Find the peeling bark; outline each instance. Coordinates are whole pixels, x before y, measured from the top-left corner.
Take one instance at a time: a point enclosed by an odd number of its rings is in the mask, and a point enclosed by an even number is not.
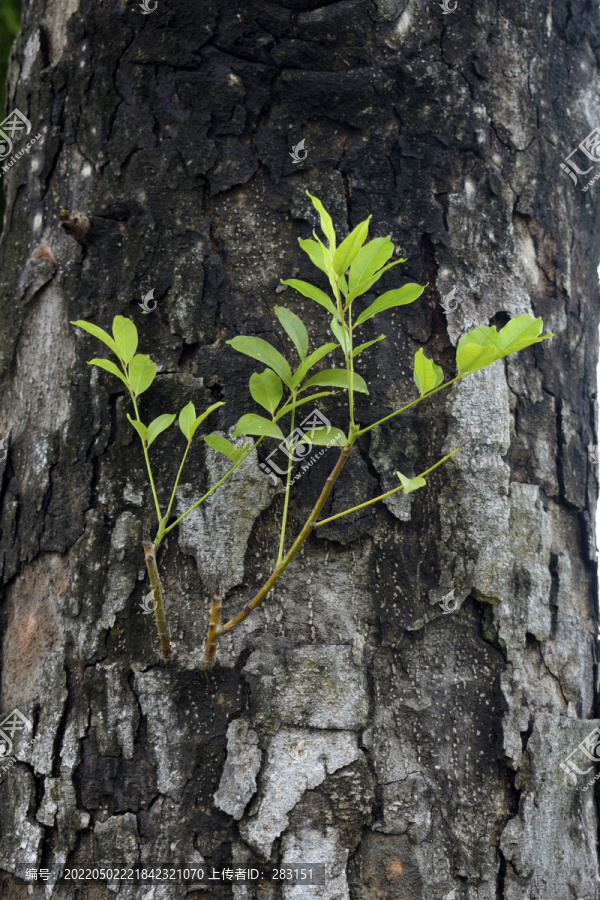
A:
[[[0,889],[7,898],[44,895],[40,881],[29,890],[15,874],[17,863],[242,866],[256,863],[326,863],[326,885],[302,889],[263,883],[259,888],[210,882],[206,895],[244,900],[368,900],[454,896],[466,900],[598,898],[596,791],[568,781],[560,764],[597,725],[595,512],[599,473],[587,451],[595,438],[600,184],[583,194],[559,165],[599,122],[599,9],[578,0],[494,5],[460,0],[454,13],[414,0],[161,1],[152,15],[120,0],[28,0],[9,71],[7,105],[26,114],[42,138],[1,177],[8,204],[0,248],[0,430],[10,451],[1,464],[2,711],[18,708],[34,726],[15,743],[15,763],[0,782]],[[404,279],[430,285],[419,302],[383,314],[363,339],[389,335],[368,352],[369,397],[357,396],[357,421],[367,425],[413,398],[412,358],[421,345],[452,376],[455,345],[465,330],[526,312],[541,316],[556,337],[472,376],[359,441],[322,510],[328,516],[392,489],[396,470],[417,474],[469,437],[468,445],[408,498],[396,497],[314,531],[263,604],[238,628],[220,638],[213,670],[201,670],[209,601],[218,578],[226,623],[255,595],[275,566],[283,495],[260,470],[256,454],[210,501],[165,538],[157,555],[173,657],[162,666],[154,621],[139,608],[148,588],[141,534],[154,509],[136,436],[127,421],[128,400],[111,377],[85,364],[98,349],[68,323],[85,317],[106,328],[116,313],[132,317],[160,373],[140,405],[143,418],[224,400],[210,427],[226,435],[246,408],[252,363],[224,343],[237,333],[259,335],[288,351],[272,308],[281,302],[303,316],[314,344],[329,326],[324,310],[280,286],[280,277],[314,278],[296,243],[317,225],[306,189],[320,197],[342,231],[372,213],[372,235],[390,234],[405,264],[386,276],[384,291]],[[335,461],[335,449],[317,460],[295,485],[290,506],[290,539],[304,524]],[[188,455],[178,513],[221,475],[219,459],[198,440]],[[160,500],[167,499],[181,445],[173,428],[151,448]],[[88,887],[89,896],[149,897],[150,886]],[[335,426],[346,427],[342,398],[334,395],[320,406]],[[185,886],[156,886],[153,897],[183,897]],[[158,306],[145,316],[137,304],[152,287]],[[438,302],[455,287],[459,304],[446,315]],[[303,139],[309,156],[296,166],[288,152]],[[452,590],[458,609],[446,615],[439,603]],[[54,895],[74,899],[81,887],[63,884]],[[75,214],[86,233],[72,233]]]

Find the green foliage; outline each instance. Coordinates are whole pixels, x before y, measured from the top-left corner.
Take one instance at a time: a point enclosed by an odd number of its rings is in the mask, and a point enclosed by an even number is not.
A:
[[[399,472],[396,472],[397,476],[400,480],[405,494],[407,494],[424,486],[425,486],[426,482],[424,478],[420,476],[413,478],[408,478]]]
[[[456,358],[459,375],[466,374],[489,365],[496,360],[552,337],[551,331],[540,337],[543,326],[541,317],[535,318],[528,314],[523,314],[511,319],[498,333],[495,327],[480,326],[461,338],[458,344]]]
[[[424,356],[423,350],[419,348],[419,351],[415,354],[414,379],[421,396],[436,388],[443,380],[443,374],[442,369],[431,360]]]

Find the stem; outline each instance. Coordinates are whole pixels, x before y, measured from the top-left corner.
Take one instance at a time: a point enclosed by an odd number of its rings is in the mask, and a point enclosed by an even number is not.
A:
[[[295,409],[291,410],[289,447],[291,455],[289,459],[289,464],[287,474],[283,516],[282,521],[282,525],[277,565],[279,565],[283,556],[287,518],[288,512],[290,486],[292,467],[293,450],[292,441],[294,429]],[[295,400],[295,393],[292,392],[292,401]]]
[[[404,489],[403,484],[377,497],[352,508],[331,516],[326,519],[315,522],[314,527],[316,528],[344,516],[373,504],[390,496]],[[465,446],[468,441],[466,441],[435,464],[416,477],[423,477],[433,471]]]
[[[212,600],[209,617],[209,622],[206,642],[204,656],[202,662],[204,667],[209,668],[213,667],[217,647],[219,630],[221,621],[222,599],[219,582],[217,580]]]
[[[191,445],[191,441],[188,441],[179,469],[174,485],[171,496],[165,516],[160,522],[158,532],[155,541],[156,546],[158,547],[166,531],[165,527],[168,520],[180,478],[189,449]]]
[[[200,504],[226,480],[241,464],[255,448],[259,445],[262,440],[262,436],[240,459],[220,480],[195,503],[173,523],[165,529],[164,533],[166,534],[178,524],[194,509]]]
[[[161,647],[161,657],[165,660],[170,658],[172,654],[168,629],[166,622],[162,589],[156,561],[156,546],[152,541],[144,540],[143,545],[145,555],[145,559],[155,603],[155,617],[159,634]]]
[[[263,587],[238,615],[231,619],[220,628],[219,634],[224,634],[232,630],[242,623],[267,595],[294,557],[313,529],[315,521],[327,499],[335,482],[350,454],[352,447],[350,440],[341,451],[340,456],[333,470],[327,479],[321,494],[306,523],[285,557],[277,566]]]
[[[151,487],[156,509],[159,525],[160,525],[162,518],[161,513],[153,478],[146,444],[140,434],[140,438],[142,445]],[[141,419],[139,413],[135,397],[128,383],[127,385],[132,401],[137,421],[141,423]],[[125,366],[123,367],[127,376],[127,370]]]
[[[417,404],[423,400],[432,396],[443,389],[451,385],[466,376],[465,375],[471,373],[464,373],[445,383],[424,395],[421,396],[400,409],[370,425],[358,431],[357,436],[361,435]]]

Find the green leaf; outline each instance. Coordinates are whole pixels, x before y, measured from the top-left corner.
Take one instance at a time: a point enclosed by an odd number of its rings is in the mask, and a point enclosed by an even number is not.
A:
[[[542,317],[535,318],[528,314],[524,314],[511,319],[500,331],[496,340],[497,352],[497,359],[554,336],[550,332],[541,337],[539,336],[543,326]]]
[[[129,364],[128,371],[129,382],[133,393],[137,396],[146,391],[153,381],[157,371],[157,365],[151,360],[149,355],[135,355]]]
[[[338,275],[342,275],[356,258],[367,236],[371,215],[367,219],[357,225],[350,234],[346,237],[333,256],[333,268]]]
[[[457,350],[456,359],[459,375],[466,374],[488,366],[496,359],[496,348],[492,345],[481,345],[473,343],[465,343]]]
[[[190,401],[180,412],[179,417],[179,426],[184,436],[188,442],[192,440],[192,427],[196,417],[195,405]]]
[[[253,414],[248,414],[242,416],[238,422],[233,436],[243,435],[256,435],[272,437],[280,440],[284,440],[284,436],[280,428],[273,422],[261,416]]]
[[[348,286],[350,290],[374,274],[379,268],[383,266],[392,255],[394,251],[394,245],[389,235],[386,237],[376,238],[370,241],[361,248],[356,258],[351,265],[348,281]]]
[[[365,278],[352,289],[350,291],[346,299],[346,305],[351,304],[355,298],[367,292],[373,284],[374,284],[381,278],[384,273],[396,265],[405,262],[405,259],[399,259],[391,263],[390,263],[375,273]]]
[[[328,240],[331,250],[335,252],[336,246],[336,237],[331,216],[327,212],[319,199],[315,196],[311,195],[308,189],[306,192],[315,207],[319,213],[320,217],[320,222],[322,230]]]
[[[216,409],[225,404],[221,401],[213,404],[203,413],[196,417],[195,405],[190,401],[181,411],[179,415],[179,422],[180,428],[185,438],[190,442],[200,424]]]
[[[304,443],[310,443],[319,446],[344,446],[347,442],[347,438],[343,431],[335,427],[319,426],[313,430],[305,433],[295,446]]]
[[[404,489],[404,493],[407,494],[421,487],[425,486],[426,482],[424,478],[419,476],[411,479],[406,477],[401,472],[396,472],[397,475],[401,482]]]
[[[307,357],[300,365],[295,372],[292,379],[291,387],[294,388],[300,383],[308,371],[323,357],[333,350],[337,349],[337,343],[328,343],[323,345]]]
[[[431,360],[425,356],[421,348],[415,355],[414,379],[421,396],[436,388],[443,380],[443,374],[442,369]]]
[[[217,434],[204,435],[205,441],[215,450],[227,456],[235,465],[245,452],[249,445],[245,444],[243,447],[237,448],[227,439]]]
[[[136,326],[131,320],[122,316],[116,316],[113,320],[113,324],[112,329],[117,352],[125,364],[128,364],[135,354],[138,343],[138,335]]]
[[[389,291],[379,297],[368,307],[360,314],[356,320],[355,327],[360,325],[376,314],[390,308],[411,303],[422,294],[425,286],[421,286],[415,283],[409,283],[400,288]]]
[[[76,325],[97,338],[107,345],[118,357],[117,347],[112,337],[105,331],[101,328],[91,323],[82,320],[71,321],[71,324]]]
[[[249,382],[250,392],[254,400],[266,409],[269,413],[274,414],[281,400],[283,393],[283,385],[281,379],[270,369],[267,369],[261,374],[254,373],[251,377]]]
[[[192,439],[197,429],[202,422],[215,410],[220,407],[224,405],[224,401],[218,401],[210,406],[207,410],[199,415],[193,422],[191,428],[190,440]]]
[[[290,285],[296,290],[304,296],[312,299],[324,307],[335,317],[339,320],[339,314],[330,297],[324,292],[315,286],[307,282],[295,279],[281,280],[282,284]]]
[[[340,347],[344,350],[344,338],[345,336],[346,351],[348,351],[350,346],[350,337],[347,333],[344,337],[344,332],[342,324],[336,319],[333,319],[330,324],[331,329],[334,335],[337,339]]]
[[[91,365],[96,365],[116,376],[126,385],[128,384],[127,380],[122,372],[112,361],[100,358],[94,358],[87,363]]]
[[[298,238],[298,241],[301,248],[307,254],[314,265],[326,273],[328,272],[328,267],[325,262],[324,253],[324,248],[322,244],[316,240]]]
[[[480,346],[490,346],[497,347],[498,334],[495,327],[485,326],[479,326],[459,339],[457,347],[457,353],[465,344],[476,344]]]
[[[283,356],[270,344],[266,341],[260,338],[244,336],[238,336],[226,342],[237,351],[258,360],[273,369],[288,386],[290,385],[292,376],[290,366]]]
[[[285,415],[303,404],[308,403],[322,397],[331,395],[334,392],[328,391],[322,391],[324,392],[319,392],[303,399],[293,402],[289,402],[283,407],[280,410],[275,417],[275,421],[277,421]]]
[[[364,350],[376,343],[386,338],[386,335],[382,334],[377,338],[367,342],[360,345],[353,350],[352,357],[353,358],[355,357]]]
[[[300,318],[295,314],[289,310],[283,307],[275,307],[275,312],[281,324],[291,339],[295,346],[301,359],[305,358],[308,351],[308,334],[306,328]]]
[[[348,388],[348,380],[347,371],[344,367],[343,369],[329,369],[316,374],[307,380],[303,386],[302,390],[309,386],[331,386],[341,388]],[[353,391],[368,394],[368,390],[365,380],[355,372],[353,374]]]
[[[162,414],[153,420],[148,427],[147,432],[147,443],[148,447],[152,444],[155,439],[172,424],[175,418],[175,414]]]
[[[134,428],[138,433],[142,439],[144,443],[147,439],[148,431],[147,427],[140,422],[131,418],[131,416],[127,413],[127,418]]]

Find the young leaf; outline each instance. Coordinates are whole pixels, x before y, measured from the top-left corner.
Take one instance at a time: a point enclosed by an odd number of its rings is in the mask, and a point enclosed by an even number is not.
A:
[[[342,369],[335,369],[325,370],[316,374],[307,380],[303,386],[302,390],[311,385],[320,386],[344,388],[348,388],[348,378],[346,368]],[[354,372],[353,375],[353,391],[369,394],[366,383],[362,377]]]
[[[218,401],[210,406],[207,410],[199,415],[193,422],[191,426],[190,440],[192,439],[197,429],[202,422],[216,409],[224,405],[224,401]]]
[[[301,319],[295,314],[289,310],[283,307],[275,307],[275,312],[281,324],[293,342],[302,361],[305,358],[308,351],[308,333]]]
[[[190,442],[194,436],[195,432],[201,423],[210,413],[224,404],[223,402],[218,402],[212,405],[203,413],[196,417],[196,413],[194,405],[191,401],[181,410],[179,417],[179,422],[180,428],[184,436]]]
[[[324,254],[324,248],[322,244],[315,240],[298,238],[298,241],[301,248],[307,254],[314,265],[326,273],[328,272],[328,268],[325,263]]]
[[[296,370],[292,378],[291,387],[294,388],[300,383],[306,374],[317,362],[331,351],[336,349],[338,345],[335,343],[327,343],[316,350],[305,359]]]
[[[71,324],[76,325],[97,338],[107,345],[118,357],[117,347],[112,337],[105,331],[101,328],[91,323],[82,320],[71,321]]]
[[[350,347],[350,337],[348,334],[344,335],[343,326],[339,323],[337,319],[333,319],[330,324],[331,329],[335,337],[336,337],[341,348],[347,352]]]
[[[419,476],[411,479],[406,477],[401,472],[396,472],[396,473],[402,484],[404,489],[404,493],[407,494],[421,487],[425,486],[426,482],[425,479]]]
[[[130,414],[126,414],[128,419],[134,428],[138,433],[144,442],[147,440],[148,431],[147,427],[140,422],[131,418]]]
[[[293,402],[289,402],[283,407],[279,411],[275,417],[275,421],[277,421],[283,416],[305,403],[312,402],[319,398],[330,395],[335,392],[327,391],[319,392],[303,399]]]
[[[190,401],[180,412],[179,417],[179,426],[184,436],[188,442],[192,440],[192,434],[191,430],[196,417],[195,405]]]
[[[501,329],[495,342],[497,347],[497,359],[553,336],[551,332],[539,338],[543,326],[542,317],[534,318],[528,314],[523,314],[512,319]]]
[[[328,240],[331,251],[334,252],[336,248],[336,236],[331,217],[327,212],[319,199],[310,194],[308,190],[306,192],[315,207],[319,213],[320,217],[320,222],[322,230]]]
[[[405,259],[399,259],[385,266],[370,276],[366,277],[351,289],[346,299],[346,305],[351,304],[355,298],[367,292],[373,284],[374,284],[381,278],[384,273],[396,265],[405,262]]]
[[[313,430],[305,433],[295,445],[296,446],[303,443],[309,443],[321,446],[344,446],[347,442],[347,438],[343,431],[335,427],[331,426],[328,428],[324,426],[319,426]]]
[[[273,369],[285,383],[289,386],[291,382],[291,370],[289,364],[281,354],[270,344],[266,341],[260,338],[244,336],[239,336],[227,341],[234,349],[259,361]]]
[[[96,365],[116,376],[126,385],[128,384],[127,380],[124,375],[112,361],[101,358],[94,358],[87,363],[91,365]]]
[[[284,436],[279,427],[273,422],[261,416],[253,414],[246,414],[241,417],[237,424],[234,432],[234,436],[244,435],[266,436],[275,438],[280,440],[284,440]]]
[[[175,418],[175,414],[162,414],[153,420],[148,427],[147,432],[147,444],[148,448],[158,436],[172,424]]]
[[[149,355],[135,355],[129,364],[128,371],[129,382],[133,393],[137,396],[147,390],[152,383],[157,371],[157,365],[151,360]]]
[[[473,343],[465,343],[457,349],[456,359],[459,375],[466,374],[488,366],[496,359],[496,351],[494,345],[481,345]]]
[[[333,268],[338,275],[342,275],[356,258],[366,238],[371,217],[370,215],[367,219],[357,225],[349,235],[344,240],[335,252],[333,259]]]
[[[217,434],[204,435],[205,441],[215,450],[227,456],[235,465],[245,452],[249,445],[245,444],[243,447],[237,448],[227,439]]]
[[[386,335],[382,334],[377,338],[367,342],[360,345],[353,350],[352,357],[353,358],[355,357],[364,350],[376,343],[386,338]]]
[[[304,296],[312,299],[324,307],[335,317],[339,320],[339,314],[330,297],[324,292],[315,286],[307,282],[295,279],[281,280],[282,284],[290,285],[296,290]]]
[[[387,309],[402,305],[405,305],[412,302],[422,294],[425,286],[421,286],[415,283],[409,283],[400,288],[389,291],[379,297],[368,307],[360,314],[356,320],[355,327],[360,325],[376,314]]]
[[[119,315],[114,317],[112,329],[117,352],[125,364],[128,364],[134,356],[138,345],[138,335],[136,326],[131,320]]]
[[[418,349],[420,350],[415,354],[414,379],[421,396],[436,388],[443,381],[443,374],[442,369],[431,360],[425,356],[422,349]]]
[[[283,385],[281,379],[270,369],[266,369],[261,375],[254,373],[251,377],[249,382],[250,392],[254,400],[266,409],[273,416],[281,400],[283,393]]]
[[[348,281],[348,287],[351,290],[364,280],[368,278],[384,265],[394,252],[394,245],[389,236],[374,239],[370,241],[361,248],[356,258],[351,265]]]

